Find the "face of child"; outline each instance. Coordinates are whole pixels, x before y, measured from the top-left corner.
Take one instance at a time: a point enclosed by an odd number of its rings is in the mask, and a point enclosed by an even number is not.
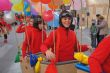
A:
[[[65,27],[69,27],[71,23],[71,18],[69,17],[63,17],[61,20],[61,21],[64,26]]]
[[[39,29],[42,30],[44,25],[42,24],[44,23],[39,23],[38,26]]]
[[[33,23],[33,19],[31,19],[30,22],[31,26]]]
[[[26,21],[30,21],[30,18],[28,17],[27,16]]]

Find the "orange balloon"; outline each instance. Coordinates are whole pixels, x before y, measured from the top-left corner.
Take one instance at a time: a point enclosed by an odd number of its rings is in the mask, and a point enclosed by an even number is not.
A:
[[[50,3],[48,4],[49,8],[53,9],[57,9],[59,6],[52,3]]]
[[[52,1],[48,4],[49,8],[53,9],[57,9],[60,5],[61,6],[63,1],[61,0],[50,0]]]
[[[40,1],[41,0],[30,0],[35,3],[36,3]]]
[[[48,4],[49,8],[53,9],[57,9],[59,6],[52,3],[50,3]]]
[[[44,11],[46,11],[46,8],[45,5],[42,5],[42,9],[41,9],[41,4],[40,3],[37,3],[37,4],[33,5],[37,13],[38,12],[39,14],[42,14]],[[42,11],[41,11],[42,10]]]

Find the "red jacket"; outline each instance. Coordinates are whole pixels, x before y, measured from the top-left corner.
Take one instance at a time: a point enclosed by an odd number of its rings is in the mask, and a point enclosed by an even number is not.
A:
[[[102,40],[102,41],[91,55],[89,58],[90,72],[91,73],[110,73],[110,34],[109,36]]]
[[[27,51],[32,53],[35,54],[39,52],[41,52],[40,49],[40,47],[42,43],[42,31],[40,31],[40,30],[33,27],[27,27],[25,33],[25,37],[22,47],[22,51],[23,57],[25,57],[27,52]],[[46,33],[47,32],[43,31],[43,40],[47,39],[46,38]]]
[[[53,48],[54,44],[54,35],[56,38],[55,37],[56,44],[55,42],[56,46],[56,50],[55,48],[56,52],[56,55],[57,61],[61,62],[62,61],[66,61],[75,59],[73,58],[74,52],[74,51],[78,51],[79,48],[78,47],[77,49],[77,44],[78,46],[79,47],[79,45],[77,43],[77,40],[75,32],[71,30],[66,30],[65,28],[61,27],[59,27],[59,28],[55,30],[55,35],[54,32],[50,33],[50,34],[46,40],[44,42],[41,47],[41,51],[45,53],[46,51],[49,47]],[[82,45],[84,46],[80,46],[82,47],[82,51],[86,51],[87,50],[87,46],[86,45]],[[59,38],[56,36],[59,35]]]
[[[3,27],[4,29],[4,27],[8,30],[6,31],[11,31],[12,29],[11,25],[6,23],[2,18],[0,21],[0,24],[1,22],[0,28],[3,29],[3,33],[4,31]]]
[[[34,26],[31,25],[25,26],[26,25],[22,24],[18,26],[16,30],[16,33],[24,33],[27,27],[28,29]]]
[[[18,26],[16,30],[16,33],[21,33],[25,32],[25,26],[26,25],[22,24]],[[29,28],[29,27],[28,26],[28,28]]]

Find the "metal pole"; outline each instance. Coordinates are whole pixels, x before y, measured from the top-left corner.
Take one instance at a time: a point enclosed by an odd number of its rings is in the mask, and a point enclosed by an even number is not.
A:
[[[110,0],[109,1],[109,5],[108,9],[107,20],[107,24],[109,22],[109,18],[110,6]]]

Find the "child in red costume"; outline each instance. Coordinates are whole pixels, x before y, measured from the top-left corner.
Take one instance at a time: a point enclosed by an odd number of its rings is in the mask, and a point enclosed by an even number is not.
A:
[[[42,28],[44,25],[44,23],[42,22],[44,22],[40,15],[38,15],[38,16],[34,18],[33,26],[29,27],[28,29],[28,26],[25,30],[25,37],[22,47],[22,51],[23,57],[25,57],[28,50],[28,54],[30,52],[33,54],[37,54],[35,53],[41,52],[40,49],[41,43],[42,45],[42,40],[45,40],[46,38],[46,33],[44,30],[42,33]]]
[[[3,18],[0,18],[0,25],[1,31],[4,36],[4,43],[7,43],[8,35],[8,34],[12,29],[11,25],[6,23]]]
[[[59,16],[59,20],[60,18],[59,23],[60,24],[59,29],[58,27],[55,31],[51,32],[47,39],[45,40],[41,47],[41,51],[47,55],[45,56],[49,59],[56,58],[56,61],[60,62],[65,61],[74,60],[74,57],[73,56],[75,51],[79,51],[77,50],[81,47],[80,46],[78,43],[75,32],[71,30],[70,29],[70,24],[71,24],[73,20],[72,19],[72,15],[67,11],[63,11]],[[88,46],[86,45],[81,45],[82,49],[82,51],[84,51],[88,50]],[[47,48],[52,48],[52,50],[51,50]],[[55,46],[55,50],[53,47]],[[54,44],[55,41],[55,45]]]
[[[17,33],[21,33],[25,32],[25,28],[31,28],[33,25],[33,19],[29,18],[31,17],[26,17],[26,23],[27,21],[26,25],[27,23],[26,27],[25,25],[22,21],[21,24],[17,27],[16,31]]]
[[[110,73],[110,35],[108,36],[101,41],[103,42],[100,42],[100,43],[93,53],[91,55],[89,58],[90,72],[91,73]]]

